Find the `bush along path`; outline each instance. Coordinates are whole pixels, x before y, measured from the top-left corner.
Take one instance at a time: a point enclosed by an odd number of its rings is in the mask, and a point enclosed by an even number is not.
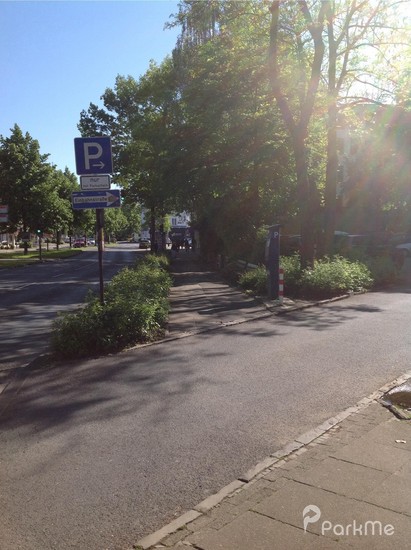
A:
[[[168,268],[168,260],[166,256],[148,255],[133,268],[125,268],[116,275],[105,288],[105,303],[101,304],[98,295],[90,293],[83,308],[79,311],[62,314],[54,321],[51,338],[51,350],[57,358],[71,359],[104,354],[120,351],[130,346],[155,340],[164,335],[169,309],[168,297],[172,281]]]
[[[281,266],[284,270],[285,294],[291,298],[316,299],[325,299],[335,297],[350,292],[358,292],[370,289],[374,281],[371,273],[367,266],[357,261],[352,261],[339,256],[317,260],[312,269],[301,270],[299,256],[281,258]],[[261,266],[256,269],[242,273],[238,281],[241,288],[263,296],[267,289],[267,275],[265,267]]]

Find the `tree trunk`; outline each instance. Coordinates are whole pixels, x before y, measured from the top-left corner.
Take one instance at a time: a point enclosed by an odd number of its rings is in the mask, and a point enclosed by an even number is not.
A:
[[[316,193],[311,184],[308,174],[307,152],[303,137],[297,134],[293,138],[294,153],[296,162],[296,170],[298,193],[298,198],[300,213],[301,243],[301,266],[303,269],[307,267],[312,267],[314,261],[315,251],[315,238],[316,212],[317,210],[315,202]]]
[[[313,112],[321,75],[321,69],[325,49],[322,36],[327,3],[323,2],[318,13],[318,20],[314,22],[306,0],[301,0],[298,4],[313,42],[314,48],[309,77],[305,83],[305,75],[301,75],[300,90],[297,94],[299,106],[296,110],[295,104],[287,95],[287,91],[281,88],[279,49],[279,17],[281,2],[278,0],[274,0],[270,7],[271,17],[269,55],[269,71],[271,88],[286,127],[293,143],[298,191],[301,234],[301,264],[302,268],[313,266],[315,251],[316,221],[318,213],[317,204],[317,192],[315,184],[310,181],[308,167],[306,139],[310,122]]]
[[[151,244],[150,249],[151,247],[151,252],[155,252],[156,238],[156,219],[155,208],[156,207],[152,206],[150,212],[150,236]]]
[[[337,184],[338,164],[337,141],[337,119],[338,115],[337,106],[337,98],[338,94],[337,89],[336,75],[337,67],[337,47],[334,34],[334,3],[328,3],[327,20],[328,48],[329,49],[328,86],[328,109],[327,132],[327,158],[326,171],[325,194],[324,198],[325,204],[325,209],[323,235],[321,251],[322,255],[326,254],[331,255],[333,251],[334,237],[336,218],[336,200]]]

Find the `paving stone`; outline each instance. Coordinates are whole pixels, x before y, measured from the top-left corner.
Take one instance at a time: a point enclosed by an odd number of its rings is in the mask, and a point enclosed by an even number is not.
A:
[[[177,518],[157,531],[145,537],[137,542],[137,546],[139,546],[145,550],[150,548],[155,545],[161,544],[161,541],[179,529],[185,527],[185,525],[200,516],[200,513],[193,510],[190,510],[181,516]]]
[[[310,470],[306,471],[294,470],[289,474],[292,479],[314,486],[334,492],[338,494],[360,499],[366,495],[377,486],[384,482],[390,475],[387,473],[360,465],[339,460],[332,458],[328,458]]]
[[[405,477],[395,474],[393,474],[387,478],[377,487],[372,490],[364,499],[368,502],[374,504],[411,516],[411,477]]]
[[[402,450],[406,450],[411,451],[411,424],[393,417],[388,421],[378,425],[365,435],[364,439],[375,441],[381,444],[399,448]]]
[[[186,538],[191,532],[186,528],[182,528],[167,537],[161,541],[161,545],[165,546],[168,549],[174,546],[179,542]]]
[[[381,444],[369,439],[362,439],[347,445],[332,455],[336,458],[354,463],[359,464],[387,472],[393,473],[403,466],[410,458],[409,451],[394,447]]]
[[[296,438],[297,443],[301,443],[305,445],[309,443],[324,434],[324,429],[318,428],[314,428],[314,429],[309,431],[304,434],[303,434]]]
[[[241,504],[246,503],[254,504],[265,498],[273,493],[275,489],[275,485],[269,481],[264,478],[259,480],[248,486],[245,486],[242,490],[231,496],[227,500],[227,502],[234,506]]]
[[[214,519],[211,514],[211,512],[207,513],[200,516],[198,518],[191,522],[187,524],[187,529],[191,532],[193,532],[201,529],[208,526],[208,525],[214,521]]]
[[[358,414],[369,417],[370,418],[377,423],[384,421],[389,419],[392,415],[388,409],[377,402],[374,402],[368,407],[359,411]]]
[[[192,535],[186,540],[202,550],[273,550],[277,549],[286,550],[295,550],[299,549],[310,550],[316,550],[320,548],[328,549],[337,548],[337,544],[331,546],[333,541],[323,541],[319,537],[310,533],[306,533],[301,529],[282,523],[252,512],[247,512],[219,531],[206,530]],[[327,546],[320,546],[326,542]]]
[[[224,487],[219,491],[215,494],[211,495],[194,507],[194,510],[205,513],[219,503],[226,497],[244,485],[244,483],[238,480],[234,480],[233,482]]]
[[[271,456],[278,459],[282,459],[286,457],[303,446],[303,443],[295,441],[293,441],[289,443],[284,447],[274,452]]]
[[[209,529],[219,530],[226,525],[231,522],[240,515],[248,511],[249,507],[248,505],[238,506],[234,506],[227,502],[224,502],[219,508],[215,510],[215,513],[212,513],[213,521],[209,525]]]
[[[266,470],[279,460],[278,458],[271,456],[266,458],[253,467],[243,474],[239,476],[239,480],[243,482],[248,482],[261,473]]]
[[[274,482],[284,477],[285,473],[283,469],[278,467],[273,467],[268,473],[264,475],[264,479],[271,481],[269,482]]]
[[[405,477],[411,477],[411,461],[409,462],[408,462],[399,468],[395,473],[400,476]]]
[[[311,505],[317,506],[321,514],[317,521],[307,524],[307,531],[328,538],[351,544],[355,548],[372,548],[384,550],[390,549],[403,550],[410,548],[409,540],[411,527],[410,517],[344,496],[338,495],[322,489],[295,482],[290,480],[288,484],[274,495],[257,505],[253,511],[299,528],[303,527],[303,512],[306,506]],[[393,536],[384,535],[385,526],[393,526]],[[358,529],[361,525],[363,534],[367,525],[367,534],[360,535]],[[354,524],[357,528],[356,535],[352,535]],[[373,527],[379,533],[372,536]],[[379,535],[380,526],[383,534]],[[378,522],[373,524],[368,522]],[[350,524],[352,528],[347,528]]]

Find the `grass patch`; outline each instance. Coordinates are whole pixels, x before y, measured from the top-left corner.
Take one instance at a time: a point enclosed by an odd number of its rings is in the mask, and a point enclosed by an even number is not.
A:
[[[138,262],[134,268],[124,268],[105,287],[105,303],[101,304],[97,294],[89,293],[84,308],[77,312],[61,314],[53,323],[51,342],[52,351],[59,357],[70,359],[116,352],[136,344],[154,340],[164,333],[164,329],[168,316],[169,307],[168,296],[171,285],[171,277],[167,271],[168,263],[167,257],[147,255],[144,259]]]
[[[0,255],[0,267],[15,267],[39,262],[39,251],[29,249],[27,254],[25,256],[22,250],[2,252]],[[64,249],[60,250],[42,250],[42,260],[47,260],[62,259],[74,256],[82,252],[82,249]]]

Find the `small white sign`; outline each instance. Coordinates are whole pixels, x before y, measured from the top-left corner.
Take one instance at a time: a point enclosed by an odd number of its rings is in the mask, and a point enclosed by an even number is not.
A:
[[[9,221],[8,214],[6,213],[7,214],[0,213],[0,223],[7,223]]]
[[[110,175],[95,175],[93,176],[80,176],[80,185],[82,190],[109,190],[111,186]]]
[[[7,214],[8,212],[8,205],[0,204],[0,214]]]

